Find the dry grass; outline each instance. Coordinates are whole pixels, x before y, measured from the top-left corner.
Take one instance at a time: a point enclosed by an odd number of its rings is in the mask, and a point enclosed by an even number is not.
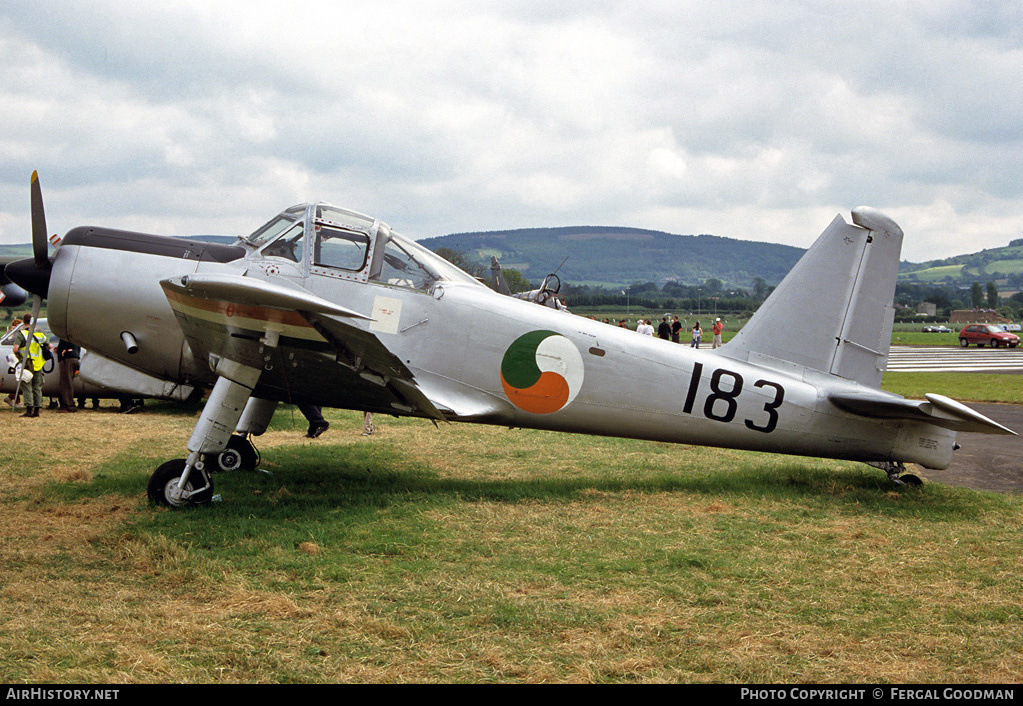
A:
[[[179,455],[194,421],[187,415],[89,412],[27,420],[0,414],[0,430],[19,443],[0,452],[0,597],[0,680],[7,682],[429,682],[433,681],[634,682],[1015,682],[1023,672],[1020,534],[1023,506],[1019,500],[931,486],[907,494],[879,489],[845,465],[661,445],[457,426],[436,429],[427,422],[381,420],[372,439],[359,437],[360,418],[337,412],[332,430],[316,443],[300,437],[305,423],[287,418],[258,444],[279,477],[263,486],[242,477],[223,506],[197,512],[156,511],[144,502],[146,473],[161,460]],[[743,480],[722,484],[720,471],[737,469]]]

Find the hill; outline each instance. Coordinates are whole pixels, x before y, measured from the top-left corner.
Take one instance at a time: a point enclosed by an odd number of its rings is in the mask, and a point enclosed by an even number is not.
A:
[[[916,264],[903,262],[899,276],[899,282],[916,282],[924,284],[941,284],[965,286],[977,282],[984,283],[988,281],[1019,283],[1023,276],[1023,240],[1014,240],[1008,246],[983,250],[979,252]]]
[[[625,286],[637,281],[663,283],[673,279],[684,285],[697,285],[713,277],[726,286],[749,288],[757,276],[772,286],[777,284],[805,251],[791,246],[740,240],[710,235],[679,235],[637,228],[583,226],[460,233],[419,240],[428,249],[451,248],[489,267],[490,255],[497,255],[503,267],[518,269],[529,279],[538,281],[561,265],[559,275],[568,283]],[[974,282],[996,281],[1000,286],[1019,287],[1023,282],[1023,239],[1012,241],[1008,246],[921,263],[902,262],[898,282],[928,285],[968,286]],[[14,245],[0,245],[0,259],[31,258],[31,243]],[[236,241],[235,236],[199,235],[190,239],[230,244]]]
[[[418,242],[429,249],[450,248],[489,266],[491,256],[497,256],[503,267],[518,269],[529,279],[537,281],[560,266],[559,275],[564,281],[580,284],[599,284],[611,286],[625,286],[636,281],[663,283],[670,280],[693,285],[714,277],[727,286],[749,288],[758,276],[769,285],[777,285],[805,251],[791,246],[740,240],[709,235],[681,235],[636,228],[580,226],[571,227],[526,229],[455,234],[423,239]]]
[[[20,244],[16,245],[0,245],[0,258],[5,259],[19,259],[33,257],[32,248],[31,244]]]

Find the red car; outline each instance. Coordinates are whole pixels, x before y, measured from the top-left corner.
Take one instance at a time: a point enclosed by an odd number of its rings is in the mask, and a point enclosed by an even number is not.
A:
[[[982,346],[989,343],[991,347],[997,347],[1004,345],[1014,348],[1019,344],[1020,340],[1019,336],[1007,332],[996,326],[988,324],[975,324],[964,327],[959,334],[959,342],[962,347],[966,347],[972,343]]]

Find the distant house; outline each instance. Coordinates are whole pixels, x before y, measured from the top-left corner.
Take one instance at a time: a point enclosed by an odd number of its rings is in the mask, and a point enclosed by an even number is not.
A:
[[[986,309],[972,309],[970,310],[956,310],[952,311],[948,321],[952,323],[1010,323],[1010,320],[1004,318],[998,315],[994,310]]]
[[[931,302],[921,302],[917,307],[917,313],[928,316],[936,316],[937,310],[936,304]]]

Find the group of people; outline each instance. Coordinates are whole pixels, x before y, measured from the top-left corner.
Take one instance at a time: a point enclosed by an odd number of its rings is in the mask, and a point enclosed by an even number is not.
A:
[[[68,341],[60,340],[55,349],[49,342],[45,333],[32,328],[32,314],[26,314],[13,322],[11,328],[20,327],[14,339],[12,354],[18,370],[18,386],[16,392],[8,396],[7,403],[14,407],[18,407],[20,399],[26,410],[21,416],[27,418],[37,418],[46,400],[43,391],[47,363],[55,358],[59,376],[59,400],[51,401],[50,408],[56,407],[59,412],[74,412],[85,404],[85,398],[74,399],[74,377],[78,373],[80,362],[80,347]],[[140,406],[140,400],[122,400],[122,411],[129,411],[126,407]],[[93,407],[98,406],[98,400],[93,399]]]
[[[18,329],[7,363],[17,371],[18,379],[15,391],[7,396],[4,402],[16,409],[24,406],[25,411],[21,416],[27,418],[37,418],[46,401],[43,391],[46,374],[53,367],[47,368],[51,361],[57,366],[59,381],[58,398],[50,397],[48,408],[67,413],[84,408],[88,397],[82,396],[74,397],[74,380],[80,369],[81,347],[61,339],[54,348],[43,331],[33,330],[31,313],[11,322],[10,330]],[[141,410],[145,402],[140,398],[123,395],[119,397],[120,412],[131,413]],[[95,396],[92,400],[93,409],[99,407],[99,401]]]
[[[636,332],[645,335],[654,336],[677,343],[681,342],[682,325],[677,316],[673,316],[670,324],[667,317],[663,317],[655,333],[651,320],[639,319]],[[712,325],[712,348],[719,348],[722,344],[723,322],[717,317]],[[700,323],[696,321],[690,332],[691,338],[691,347],[699,349],[703,333]],[[627,321],[623,318],[618,325],[624,328],[628,328]],[[606,318],[604,323],[610,323]]]

